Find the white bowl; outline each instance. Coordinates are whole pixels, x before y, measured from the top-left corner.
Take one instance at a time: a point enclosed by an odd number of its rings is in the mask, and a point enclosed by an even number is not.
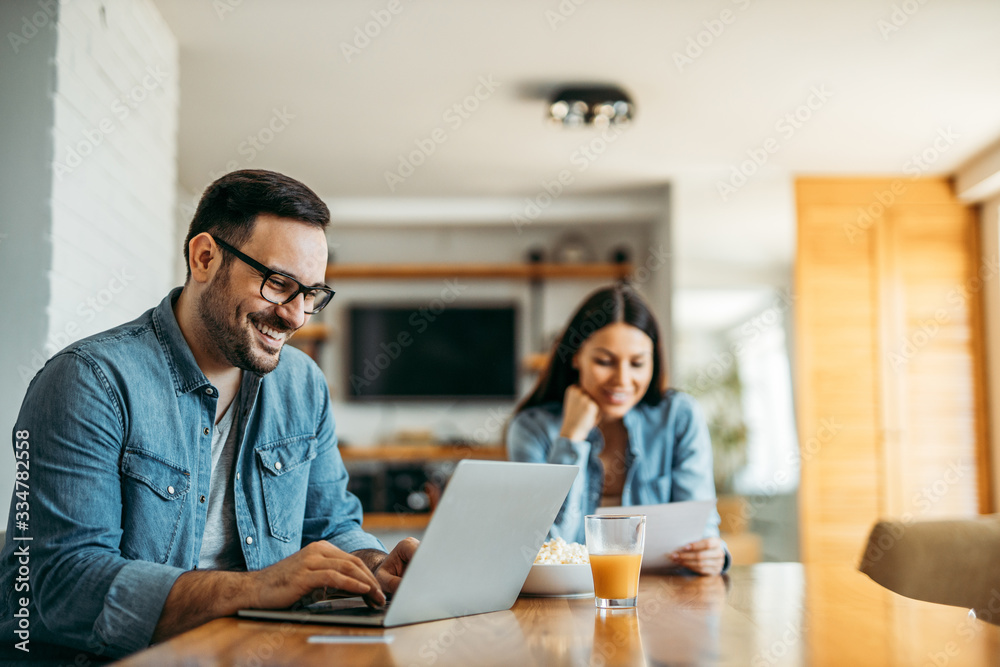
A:
[[[574,596],[578,597],[593,596],[594,588],[591,568],[589,564],[533,564],[521,590],[522,595],[554,597],[565,597]]]

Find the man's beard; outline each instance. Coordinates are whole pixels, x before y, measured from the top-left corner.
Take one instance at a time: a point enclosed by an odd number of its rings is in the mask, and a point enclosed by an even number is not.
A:
[[[224,267],[203,293],[198,304],[198,312],[210,340],[224,356],[229,363],[238,368],[251,371],[260,375],[265,375],[276,368],[280,359],[280,347],[277,354],[271,355],[259,350],[252,332],[242,326],[240,321],[231,321],[228,316],[239,317],[238,301],[227,297],[230,291],[229,267]],[[288,327],[282,320],[272,313],[262,312],[248,315],[252,321],[266,325],[280,332],[288,332]]]

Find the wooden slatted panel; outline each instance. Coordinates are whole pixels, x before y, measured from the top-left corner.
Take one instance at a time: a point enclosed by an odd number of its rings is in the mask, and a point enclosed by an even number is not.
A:
[[[877,315],[874,305],[875,276],[870,258],[874,250],[869,234],[848,235],[844,226],[855,220],[855,208],[832,203],[820,206],[805,205],[813,198],[830,195],[800,183],[799,202],[799,256],[796,269],[797,311],[797,387],[802,467],[800,495],[802,558],[805,563],[821,560],[854,561],[878,509],[879,444],[875,324]]]
[[[896,277],[902,285],[901,336],[885,350],[893,361],[888,370],[899,375],[901,391],[900,490],[899,509],[919,519],[971,515],[979,511],[979,490],[976,481],[977,458],[976,393],[977,356],[972,314],[978,307],[978,296],[969,283],[977,268],[974,220],[965,207],[952,203],[917,205],[901,204],[889,213],[887,222],[897,246]]]
[[[800,514],[803,561],[856,562],[870,526],[880,517],[898,517],[908,513],[919,519],[990,511],[979,292],[964,290],[979,268],[975,219],[971,211],[954,200],[947,180],[803,179],[797,183],[798,230],[796,340],[796,391],[802,462]],[[832,423],[838,427],[824,432],[823,425]]]

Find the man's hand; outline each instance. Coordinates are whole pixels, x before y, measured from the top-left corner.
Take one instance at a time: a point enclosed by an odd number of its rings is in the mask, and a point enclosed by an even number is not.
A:
[[[337,548],[324,540],[308,545],[296,553],[262,570],[252,572],[204,571],[194,570],[180,575],[168,595],[153,635],[153,642],[162,641],[218,617],[233,615],[240,609],[250,607],[268,609],[289,607],[315,589],[334,588],[364,596],[369,605],[384,606],[385,597],[376,578],[360,559]]]
[[[412,537],[408,537],[398,543],[385,559],[379,564],[374,573],[383,591],[393,593],[397,590],[403,574],[419,545],[419,541]]]
[[[288,607],[315,589],[337,589],[363,596],[368,604],[374,606],[384,606],[385,598],[378,581],[361,559],[345,552],[325,541],[319,541],[309,544],[296,553],[262,570],[250,573],[253,590],[255,594],[253,607],[267,609]]]

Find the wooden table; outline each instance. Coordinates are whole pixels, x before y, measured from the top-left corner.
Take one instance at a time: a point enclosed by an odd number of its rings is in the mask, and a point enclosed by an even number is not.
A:
[[[217,665],[260,667],[267,665],[514,665],[518,667],[561,665],[737,665],[754,667],[796,665],[958,666],[1000,664],[1000,627],[969,617],[967,610],[911,600],[889,592],[848,566],[781,563],[737,567],[726,577],[642,576],[640,583],[640,601],[637,611],[596,612],[592,599],[556,599],[518,598],[511,610],[382,630],[245,621],[232,618],[219,619],[119,663],[130,666]],[[323,634],[392,636],[392,643],[339,645],[308,644],[307,637]]]

